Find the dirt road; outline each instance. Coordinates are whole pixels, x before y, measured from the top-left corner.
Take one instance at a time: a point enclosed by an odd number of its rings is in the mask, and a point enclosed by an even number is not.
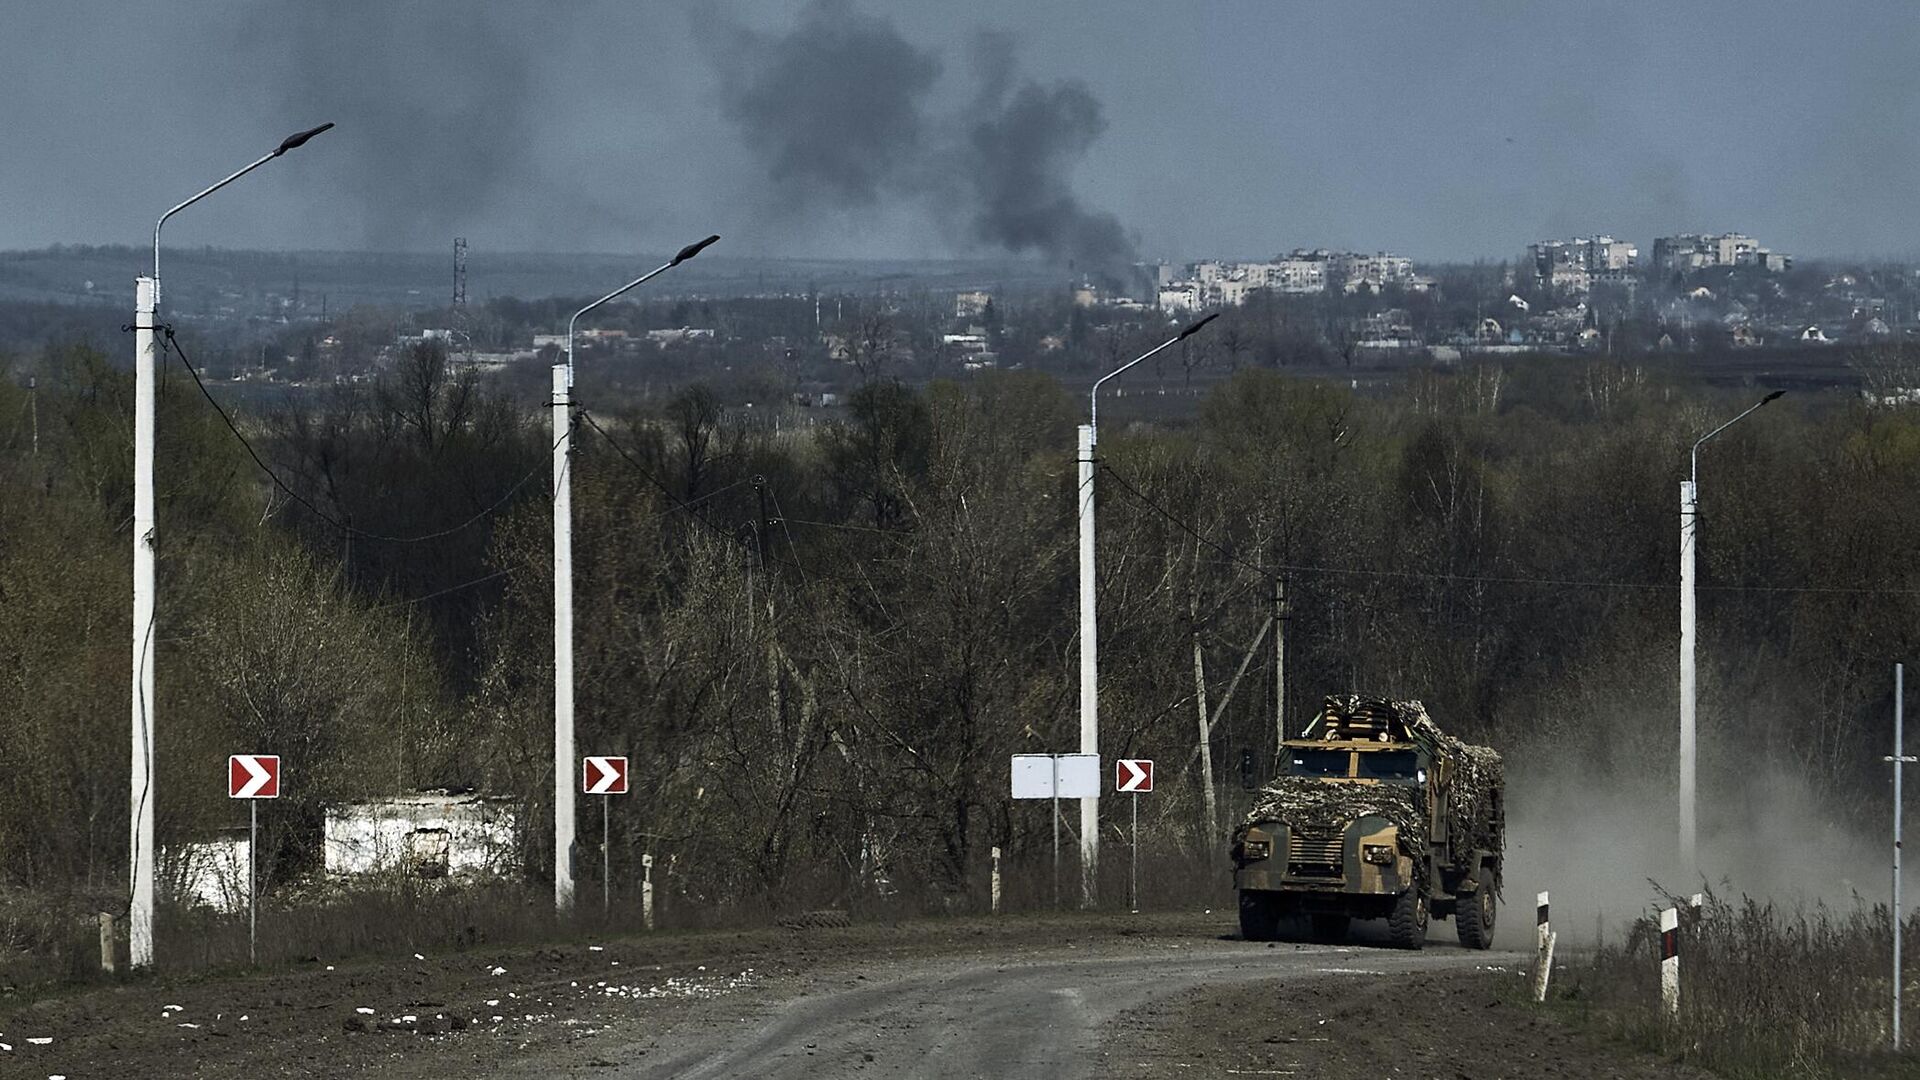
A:
[[[897,971],[769,1006],[736,1022],[657,1041],[644,1063],[613,1075],[696,1079],[728,1077],[794,1078],[830,1076],[954,1078],[1053,1078],[1114,1075],[1106,1053],[1116,1018],[1162,996],[1198,987],[1262,980],[1382,979],[1409,972],[1512,962],[1512,957],[1440,947],[1419,953],[1289,946],[1270,948],[1240,942],[1137,940],[1048,950],[991,961],[935,962],[916,970]]]
[[[1513,992],[1523,960],[1511,953],[1463,951],[1440,926],[1425,951],[1410,954],[1363,942],[1343,947],[1240,942],[1228,914],[1074,914],[920,920],[827,929],[676,932],[560,944],[310,962],[280,970],[187,978],[151,977],[29,1001],[0,999],[0,1076],[301,1078],[389,1076],[415,1080],[556,1077],[993,1077],[1314,1075],[1328,1079],[1458,1075],[1449,1062],[1466,1045],[1468,1076],[1658,1077],[1687,1075],[1572,1036]],[[1538,1071],[1548,1053],[1559,1071]]]

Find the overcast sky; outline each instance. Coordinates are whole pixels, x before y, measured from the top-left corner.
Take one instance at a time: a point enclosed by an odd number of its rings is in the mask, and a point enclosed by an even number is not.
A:
[[[1424,259],[1512,258],[1533,238],[1605,231],[1644,245],[1664,232],[1741,230],[1792,254],[1920,255],[1920,11],[1909,2],[1548,3],[1033,0],[820,0],[714,5],[638,0],[398,2],[351,0],[0,0],[0,250],[68,243],[144,243],[159,212],[304,127],[329,119],[340,127],[168,224],[170,245],[384,250],[438,248],[465,234],[475,250],[657,251],[718,231],[733,255],[934,256],[1019,250],[1060,259],[1116,246],[1146,258],[1257,257],[1302,245],[1391,250]]]

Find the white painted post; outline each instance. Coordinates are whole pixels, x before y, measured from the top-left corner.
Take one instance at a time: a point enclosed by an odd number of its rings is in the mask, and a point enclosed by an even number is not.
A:
[[[1098,683],[1094,496],[1096,432],[1092,423],[1078,428],[1079,557],[1080,715],[1080,752],[1086,754],[1098,754]],[[1096,902],[1099,836],[1097,787],[1094,794],[1081,799],[1081,833],[1082,907],[1092,907]]]
[[[1001,848],[995,845],[991,851],[990,912],[996,915],[1000,914],[1002,905]]]
[[[103,972],[110,975],[117,971],[114,923],[114,915],[109,912],[99,912],[98,923],[101,964]]]
[[[1679,922],[1677,908],[1667,908],[1660,912],[1661,946],[1661,984],[1662,1006],[1665,1015],[1670,1018],[1677,1017],[1680,995]]]
[[[554,893],[556,911],[564,916],[572,910],[574,895],[573,847],[575,843],[573,665],[570,475],[571,432],[568,365],[555,364],[551,373],[553,457],[554,601]]]
[[[651,879],[651,872],[654,857],[650,854],[642,854],[643,875],[642,900],[644,928],[649,931],[654,930],[654,909],[653,886]]]
[[[157,361],[155,331],[157,279],[136,277],[135,347],[133,554],[133,617],[132,624],[130,826],[130,968],[148,967],[153,963],[155,875],[154,812],[156,798],[154,764],[156,708],[154,668],[155,564],[155,396]]]
[[[1544,1002],[1549,984],[1555,935],[1550,931],[1549,902],[1549,893],[1544,891],[1537,894],[1536,909],[1536,951],[1532,983],[1533,998],[1537,1002]]]
[[[1697,538],[1697,495],[1694,481],[1683,481],[1680,486],[1680,662],[1679,685],[1680,707],[1679,758],[1679,853],[1681,873],[1692,876],[1696,869],[1696,625],[1695,570]]]

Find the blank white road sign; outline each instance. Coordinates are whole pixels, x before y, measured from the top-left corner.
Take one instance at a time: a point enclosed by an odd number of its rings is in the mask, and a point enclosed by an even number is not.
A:
[[[1086,798],[1099,796],[1101,786],[1101,768],[1099,754],[1067,754],[1063,755],[1013,755],[1011,767],[1011,796],[1017,799]]]

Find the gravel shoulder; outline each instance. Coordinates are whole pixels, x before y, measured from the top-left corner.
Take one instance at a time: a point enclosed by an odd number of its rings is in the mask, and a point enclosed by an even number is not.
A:
[[[1521,986],[1524,959],[1493,956],[1486,963],[1379,978],[1274,979],[1188,988],[1160,997],[1118,1019],[1103,1057],[1104,1074],[1117,1077],[1179,1076],[1188,1080],[1258,1076],[1311,1077],[1320,1080],[1375,1080],[1394,1076],[1471,1080],[1532,1080],[1543,1076],[1568,1080],[1711,1080],[1711,1073],[1599,1040],[1528,1004]],[[1359,956],[1355,968],[1371,967]]]

